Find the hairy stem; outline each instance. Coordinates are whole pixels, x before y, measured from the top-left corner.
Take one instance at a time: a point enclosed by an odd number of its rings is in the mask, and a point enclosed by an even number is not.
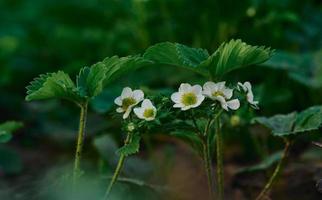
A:
[[[264,198],[268,192],[272,187],[281,172],[283,165],[288,155],[291,144],[292,143],[288,140],[286,140],[285,147],[283,152],[282,157],[275,169],[272,175],[269,180],[264,187],[260,193],[257,197],[256,200],[259,200],[264,199]]]
[[[105,200],[108,199],[109,196],[115,183],[117,180],[124,163],[126,156],[123,154],[121,154],[116,168],[114,172],[113,176],[109,184],[103,199]],[[132,136],[132,132],[129,132],[124,142],[124,145],[128,144],[131,140]]]
[[[217,162],[217,199],[219,200],[223,200],[224,198],[224,183],[223,164],[223,141],[222,134],[220,130],[220,120],[218,117],[216,120],[216,144]]]
[[[212,175],[212,167],[210,155],[210,151],[208,143],[204,141],[203,144],[203,156],[204,166],[207,177],[208,183],[208,187],[210,198],[210,199],[214,199],[214,189]]]
[[[78,135],[76,149],[74,165],[73,176],[73,183],[75,184],[80,173],[80,162],[82,154],[83,145],[85,136],[85,132],[87,115],[88,104],[86,101],[84,104],[80,105],[81,110],[80,113],[80,117]]]

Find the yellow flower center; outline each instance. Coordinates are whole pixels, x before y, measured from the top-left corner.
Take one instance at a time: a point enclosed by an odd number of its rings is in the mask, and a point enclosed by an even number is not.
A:
[[[154,117],[155,111],[154,113],[154,109],[150,108],[151,109],[145,109],[143,115],[145,118],[150,118]]]
[[[136,103],[136,100],[134,98],[130,97],[123,99],[122,104],[122,108],[123,110],[127,110],[130,106]]]
[[[212,93],[212,96],[215,97],[220,96],[225,97],[223,92],[221,91],[216,91]]]
[[[182,95],[181,102],[183,104],[186,106],[193,105],[197,103],[197,97],[194,93],[190,92],[191,93],[186,93]]]

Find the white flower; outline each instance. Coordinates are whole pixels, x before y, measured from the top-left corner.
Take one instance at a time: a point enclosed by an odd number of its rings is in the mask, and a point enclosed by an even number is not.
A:
[[[233,95],[233,89],[228,88],[225,86],[225,82],[220,82],[216,83],[212,82],[206,82],[203,87],[203,94],[207,97],[213,100],[219,101],[221,105],[221,107],[227,111],[230,109],[232,110],[236,110],[240,107],[240,103],[238,99],[235,99],[228,101],[227,100],[231,99]]]
[[[119,113],[123,113],[124,111],[123,119],[126,119],[129,115],[132,110],[132,108],[144,99],[144,93],[140,90],[136,90],[132,91],[132,89],[128,87],[125,87],[122,92],[120,96],[115,99],[114,102],[116,104],[120,107],[115,110]]]
[[[182,83],[179,88],[178,92],[176,92],[171,95],[171,100],[175,103],[173,107],[177,108],[181,108],[181,110],[188,110],[188,109],[197,107],[201,104],[205,97],[202,94],[202,88],[200,85],[196,85],[192,86],[191,85],[186,83]]]
[[[134,108],[134,112],[138,118],[143,119],[147,121],[149,121],[154,120],[156,115],[157,111],[155,107],[149,99],[146,99],[142,102],[141,107],[137,108]]]
[[[243,90],[246,94],[246,95],[247,100],[251,106],[255,109],[259,109],[258,104],[259,102],[258,101],[254,101],[254,96],[252,91],[252,87],[249,81],[243,83],[239,82],[238,83],[238,90]]]

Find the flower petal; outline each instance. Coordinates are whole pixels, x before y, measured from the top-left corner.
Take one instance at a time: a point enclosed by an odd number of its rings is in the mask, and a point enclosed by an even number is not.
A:
[[[246,97],[247,97],[247,101],[250,103],[254,101],[254,96],[251,90],[247,92]]]
[[[172,106],[175,108],[181,108],[185,106],[181,103],[177,103]]]
[[[234,99],[227,102],[227,104],[228,108],[233,110],[237,110],[240,106],[240,101],[238,99]]]
[[[185,92],[190,91],[191,87],[191,85],[187,83],[182,83],[179,88],[179,92]]]
[[[146,99],[144,99],[141,105],[142,108],[149,108],[154,107],[151,101],[152,100]]]
[[[251,86],[250,82],[246,81],[244,84],[244,87],[247,88],[247,91],[251,91],[252,90],[252,86]]]
[[[141,102],[144,98],[144,94],[142,90],[134,90],[133,93],[133,97],[137,102]]]
[[[181,93],[177,92],[173,93],[171,96],[171,100],[176,103],[179,103],[181,98]]]
[[[144,109],[142,108],[134,108],[133,110],[136,116],[141,119],[144,119],[143,112],[144,114]]]
[[[114,101],[114,103],[118,105],[118,106],[122,106],[122,99],[120,95],[119,97],[117,97]]]
[[[183,111],[185,111],[191,109],[189,108],[193,108],[190,106],[185,106],[180,109]]]
[[[238,91],[244,90],[242,91],[247,92],[247,88],[240,82],[239,83],[238,81],[237,86]]]
[[[116,110],[116,112],[121,113],[125,111],[120,107],[119,106]]]
[[[123,119],[124,119],[128,118],[130,113],[131,113],[132,109],[132,107],[130,106],[123,115]]]
[[[124,88],[123,89],[121,95],[121,97],[122,99],[127,98],[132,96],[132,89],[130,87],[126,87]]]
[[[202,87],[201,86],[197,84],[197,85],[192,86],[192,91],[196,94],[201,94],[202,92]]]
[[[197,96],[197,100],[196,104],[193,105],[194,108],[200,106],[198,105],[202,105],[200,104],[204,101],[205,97],[206,96],[200,95]]]
[[[220,102],[221,106],[224,110],[228,111],[228,106],[226,101],[224,97],[220,96],[218,96],[214,98],[216,99],[216,100]]]
[[[233,95],[233,89],[227,88],[223,89],[222,91],[226,99],[230,99]]]
[[[216,85],[218,89],[219,90],[223,90],[225,87],[225,83],[227,82],[223,81],[221,82],[216,83]]]

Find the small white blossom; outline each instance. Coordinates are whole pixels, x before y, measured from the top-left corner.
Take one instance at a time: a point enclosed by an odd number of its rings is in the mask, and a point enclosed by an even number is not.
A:
[[[120,96],[115,99],[114,103],[118,105],[119,107],[115,110],[119,113],[123,113],[124,111],[123,118],[124,119],[126,119],[129,115],[132,110],[132,108],[144,99],[144,93],[140,90],[136,90],[132,91],[132,89],[128,87],[125,87],[122,92]]]
[[[259,109],[258,104],[259,102],[258,101],[254,101],[254,96],[252,91],[252,87],[249,81],[243,83],[239,82],[238,83],[238,90],[243,90],[246,94],[246,95],[247,100],[251,106],[255,109]]]
[[[202,88],[200,85],[196,85],[192,86],[190,84],[186,83],[182,83],[179,88],[178,92],[173,93],[171,96],[171,100],[175,103],[173,107],[177,108],[181,108],[181,110],[189,110],[187,109],[198,107],[203,101],[205,97],[202,94]]]
[[[156,108],[149,99],[146,99],[142,102],[141,107],[137,108],[134,108],[134,112],[138,118],[143,119],[147,121],[149,121],[154,120],[157,112]]]
[[[225,86],[225,82],[220,82],[216,83],[212,82],[206,82],[203,87],[203,94],[207,97],[213,100],[221,102],[220,103],[222,108],[227,111],[230,109],[232,110],[236,110],[240,107],[240,103],[238,99],[228,100],[232,98],[233,94],[233,89],[228,88]]]

